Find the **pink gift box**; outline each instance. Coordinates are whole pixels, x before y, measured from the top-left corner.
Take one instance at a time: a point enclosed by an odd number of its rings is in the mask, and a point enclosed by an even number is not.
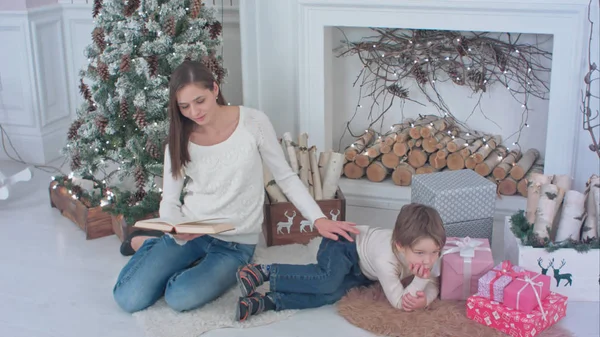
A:
[[[561,319],[566,316],[567,304],[567,297],[561,295],[556,293],[550,293],[542,302],[542,307],[534,310],[528,314],[517,310],[511,309],[500,303],[480,296],[472,296],[467,299],[466,308],[466,313],[468,318],[474,321],[492,328],[514,337],[532,337],[538,335],[549,327],[555,324]]]
[[[550,276],[529,271],[525,271],[526,275],[515,279],[504,289],[504,305],[510,308],[526,313],[530,312],[539,306],[541,302],[550,294]]]
[[[440,298],[443,300],[465,300],[478,291],[478,279],[494,267],[492,254],[488,239],[478,239],[449,237],[447,240],[442,257],[441,272],[441,283]]]
[[[483,297],[491,299],[498,302],[503,302],[504,298],[504,289],[516,278],[524,275],[525,269],[521,267],[512,265],[510,261],[504,261],[488,272],[478,280],[478,291],[477,295]]]

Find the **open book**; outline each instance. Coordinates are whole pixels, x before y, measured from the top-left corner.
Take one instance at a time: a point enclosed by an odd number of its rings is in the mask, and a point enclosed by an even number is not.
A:
[[[153,230],[157,230],[173,234],[215,234],[235,229],[232,224],[223,222],[215,222],[215,220],[226,220],[221,218],[198,220],[194,221],[180,222],[173,220],[162,218],[152,218],[154,219],[141,220],[135,223],[134,227]]]

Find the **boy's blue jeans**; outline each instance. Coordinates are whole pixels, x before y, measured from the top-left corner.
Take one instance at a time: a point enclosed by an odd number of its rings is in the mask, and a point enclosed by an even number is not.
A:
[[[197,308],[217,298],[236,283],[236,274],[239,266],[248,264],[251,260],[256,246],[223,241],[207,235],[202,236],[188,242],[184,245],[179,245],[168,234],[158,238],[147,239],[142,246],[132,257],[122,270],[113,290],[114,299],[122,309],[130,313],[145,309],[155,303],[160,297],[165,296],[165,300],[170,307],[178,311],[185,311]],[[200,259],[200,263],[191,266]]]
[[[337,242],[323,237],[318,251],[316,264],[302,265],[276,264],[271,265],[269,280],[271,292],[267,293],[275,302],[276,310],[314,308],[334,303],[341,299],[351,288],[370,285],[372,281],[362,274],[358,263],[359,259],[355,242],[350,242],[340,236]]]

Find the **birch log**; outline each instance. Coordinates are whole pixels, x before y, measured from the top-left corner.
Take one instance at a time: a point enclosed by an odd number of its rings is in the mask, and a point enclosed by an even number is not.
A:
[[[263,164],[263,176],[265,189],[270,199],[271,203],[275,203],[286,202],[288,201],[284,194],[280,188],[276,183],[272,174],[266,165]]]
[[[287,147],[287,152],[290,165],[293,171],[298,175],[299,171],[298,159],[296,155],[296,151],[294,146],[293,143],[291,135],[289,132],[287,132],[283,134],[283,139],[285,143],[286,149]]]
[[[517,190],[519,194],[525,197],[528,197],[528,189],[529,181],[531,180],[531,176],[534,174],[543,174],[543,162],[535,163],[523,179],[519,180],[517,186]]]
[[[329,161],[332,151],[325,151],[327,152],[322,152],[320,153],[318,162],[319,170],[320,177],[323,178],[325,173],[327,169],[327,165]]]
[[[551,229],[556,206],[558,191],[558,187],[550,183],[541,185],[538,204],[535,213],[535,220],[533,228],[533,232],[541,239],[549,238],[549,230]]]
[[[316,147],[312,146],[309,150],[309,154],[311,170],[313,184],[314,200],[322,200],[323,198],[322,189],[322,185],[320,172],[316,154]]]
[[[571,177],[568,175],[554,175],[551,183],[558,187],[558,194],[557,198],[553,224],[551,232],[551,238],[553,239],[555,238],[561,216],[561,211],[563,208],[562,206],[565,193],[571,189],[572,181]]]
[[[310,186],[309,182],[310,162],[308,151],[308,133],[301,133],[298,140],[298,147],[300,152],[299,173],[300,179],[309,190]]]
[[[540,173],[535,173],[530,176],[529,182],[528,180],[527,195],[526,218],[529,224],[534,224],[536,217],[536,212],[540,198],[541,190],[542,185],[551,183],[551,177]]]
[[[597,209],[594,194],[592,190],[591,178],[587,181],[586,196],[586,205],[585,207],[586,217],[583,223],[584,227],[581,234],[581,241],[587,240],[598,237],[598,226]]]
[[[522,179],[528,171],[533,165],[540,156],[539,150],[531,148],[531,149],[527,150],[525,154],[522,157],[511,170],[510,173],[511,177],[517,180]]]
[[[566,192],[564,200],[564,205],[559,223],[555,243],[569,239],[579,241],[582,222],[585,210],[585,194],[574,190],[570,190]]]
[[[365,130],[365,133],[362,135],[352,144],[345,150],[345,156],[349,161],[353,161],[358,154],[362,153],[365,149],[371,142],[375,134],[373,130]]]
[[[339,181],[344,164],[344,154],[333,152],[332,151],[325,175],[323,181],[323,199],[326,200],[332,199],[335,197],[338,187]]]

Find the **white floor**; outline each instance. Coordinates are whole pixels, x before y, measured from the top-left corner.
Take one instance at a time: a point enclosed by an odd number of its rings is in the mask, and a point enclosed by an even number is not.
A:
[[[33,181],[13,186],[9,200],[0,201],[0,225],[5,232],[0,238],[0,336],[23,337],[107,337],[143,337],[142,330],[137,326],[134,318],[120,310],[112,299],[112,289],[116,276],[128,259],[119,254],[119,240],[114,236],[86,241],[82,232],[72,223],[49,206],[48,187],[50,174],[35,170]],[[368,333],[351,325],[337,315],[334,308],[330,306],[312,310],[306,310],[285,321],[244,331],[249,336],[268,333],[283,337],[288,336],[373,336]],[[560,324],[570,329],[578,336],[600,336],[599,318],[600,311],[598,302],[569,302],[568,315]],[[0,169],[7,175],[18,171],[23,166],[0,161]],[[230,329],[209,332],[203,336],[239,336],[241,331]]]

